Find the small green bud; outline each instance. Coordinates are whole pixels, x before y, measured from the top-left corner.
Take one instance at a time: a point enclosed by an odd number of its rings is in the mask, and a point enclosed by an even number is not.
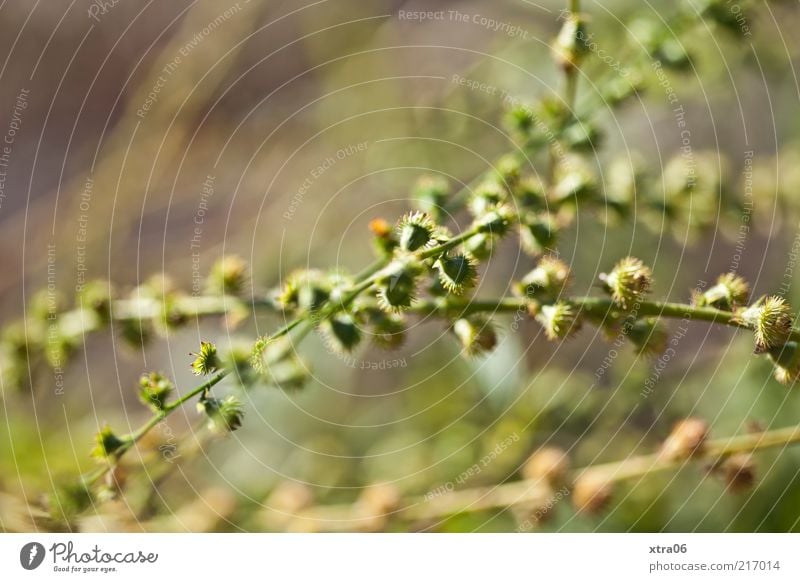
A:
[[[555,183],[552,194],[556,201],[579,200],[593,197],[597,190],[597,180],[595,174],[584,158],[577,155],[569,155],[557,165],[555,175]]]
[[[774,376],[777,381],[785,385],[794,385],[800,378],[800,349],[798,349],[798,342],[793,341],[789,341],[779,347],[770,349],[768,353],[770,358],[775,365]]]
[[[492,351],[495,347],[498,341],[497,334],[491,321],[479,316],[473,316],[466,318],[462,318],[455,321],[452,328],[454,333],[461,343],[466,356],[477,356]]]
[[[403,250],[411,252],[419,250],[429,245],[432,239],[436,225],[428,215],[421,212],[412,212],[404,217],[400,222],[398,226],[398,237],[400,246]]]
[[[787,341],[791,333],[793,324],[793,315],[790,307],[782,297],[773,296],[760,299],[753,305],[736,313],[736,319],[753,330],[755,335],[755,352],[759,354],[781,346]]]
[[[141,402],[156,412],[163,410],[167,403],[167,401],[174,389],[174,384],[167,378],[158,372],[144,373],[140,378],[139,385],[139,397]]]
[[[353,316],[347,313],[342,313],[331,316],[320,324],[320,329],[327,343],[332,349],[338,353],[348,353],[353,351],[357,347],[361,340],[361,332]]]
[[[529,104],[516,104],[507,111],[504,118],[505,124],[510,130],[520,136],[528,137],[534,128],[535,120],[534,108]]]
[[[231,371],[233,377],[242,388],[249,388],[253,386],[257,383],[259,375],[257,370],[252,366],[252,350],[245,345],[238,344],[231,347],[223,357],[223,362],[224,368]]]
[[[317,270],[303,270],[292,273],[288,278],[277,298],[277,302],[285,309],[300,309],[306,311],[315,311],[329,300],[331,292],[330,283],[324,274]]]
[[[601,274],[600,279],[605,289],[623,309],[627,309],[649,291],[653,282],[651,270],[638,259],[633,257],[626,257],[618,262],[609,274]]]
[[[626,324],[625,330],[632,343],[636,346],[636,353],[649,356],[659,355],[666,350],[668,339],[668,334],[657,318],[642,318]]]
[[[74,481],[60,482],[56,484],[55,488],[47,497],[47,508],[51,517],[57,520],[68,524],[74,517],[91,507],[93,500],[92,492],[89,486],[82,480],[76,480]]]
[[[370,318],[374,343],[384,349],[396,349],[402,346],[405,340],[406,325],[402,317],[394,314],[389,314],[382,312],[375,312]]]
[[[218,356],[216,347],[213,343],[202,341],[199,353],[190,354],[196,356],[191,365],[194,375],[208,375],[216,371],[220,366],[220,361]]]
[[[248,267],[246,261],[239,256],[235,255],[229,255],[217,261],[213,266],[206,282],[206,286],[208,293],[213,294],[239,296],[244,292],[248,278]]]
[[[537,177],[529,176],[519,181],[513,191],[514,198],[522,209],[531,210],[545,210],[547,207],[546,194],[546,188],[541,179]]]
[[[493,209],[481,216],[476,217],[475,224],[480,230],[480,234],[488,234],[501,237],[507,234],[512,223],[518,218],[511,207],[504,204]]]
[[[67,306],[65,297],[61,292],[45,289],[36,293],[28,302],[27,310],[31,317],[38,320],[46,322],[51,322],[57,319],[58,315],[64,312]]]
[[[439,279],[443,287],[450,293],[457,295],[461,295],[467,290],[473,287],[477,279],[476,263],[475,259],[466,254],[461,253],[451,256],[442,256],[433,264],[439,273]]]
[[[558,232],[556,222],[552,215],[548,213],[543,213],[539,214],[529,214],[519,224],[520,244],[523,250],[531,256],[537,257],[555,248]]]
[[[374,243],[378,256],[385,258],[390,257],[399,244],[391,226],[384,218],[375,218],[369,222],[369,228],[374,236]]]
[[[569,70],[578,68],[589,51],[587,41],[588,40],[585,21],[581,14],[571,13],[565,19],[560,31],[552,46],[552,51],[553,57],[558,65],[565,70]]]
[[[450,187],[446,178],[442,176],[432,176],[428,175],[420,177],[413,188],[412,195],[416,201],[417,207],[426,214],[430,216],[435,222],[439,222],[443,216],[443,211],[446,201],[450,194]]]
[[[746,280],[735,274],[731,273],[727,273],[719,276],[715,285],[706,291],[695,296],[694,302],[698,307],[709,306],[722,310],[731,311],[740,306],[746,305],[749,297],[749,286]]]
[[[107,423],[95,436],[95,445],[91,452],[91,456],[99,461],[116,460],[119,456],[127,447],[130,441],[116,436],[110,427]]]
[[[551,305],[542,305],[536,318],[543,327],[547,338],[552,341],[561,339],[565,339],[578,331],[581,326],[581,321],[577,309],[572,305],[562,300]]]
[[[242,426],[243,410],[241,402],[234,395],[230,395],[222,399],[205,396],[198,402],[197,408],[200,413],[205,413],[209,419],[208,428],[213,432],[219,434],[225,434],[236,430]]]
[[[525,276],[515,287],[516,292],[522,296],[539,301],[555,301],[568,286],[570,279],[570,271],[568,266],[560,260],[554,257],[547,256],[542,258],[536,267]]]
[[[265,380],[267,384],[273,385],[283,390],[289,391],[302,389],[308,381],[310,377],[310,373],[308,365],[300,359],[294,356],[289,356],[271,365],[265,374]]]
[[[479,217],[483,216],[505,202],[508,198],[508,193],[503,184],[493,179],[482,181],[472,192],[468,204],[470,210],[474,217]]]
[[[512,190],[518,183],[522,173],[522,161],[519,156],[512,154],[507,154],[498,160],[496,164],[495,171],[496,177],[500,184],[501,184]]]
[[[121,333],[123,340],[127,342],[132,348],[142,348],[152,339],[154,332],[152,324],[149,320],[135,319],[127,319],[122,321],[121,326]]]
[[[112,284],[103,280],[94,280],[86,283],[82,288],[78,296],[78,303],[79,307],[93,311],[102,323],[106,324],[110,321],[112,313],[112,299],[115,293]]]
[[[484,260],[490,257],[494,248],[496,240],[492,234],[488,233],[480,233],[470,238],[462,244],[466,251],[477,260]]]
[[[420,267],[404,261],[396,261],[387,267],[383,275],[376,280],[378,302],[381,308],[387,311],[396,311],[408,308],[416,297],[416,282]]]

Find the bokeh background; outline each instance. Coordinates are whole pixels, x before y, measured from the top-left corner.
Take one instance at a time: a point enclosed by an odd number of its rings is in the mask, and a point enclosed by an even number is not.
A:
[[[326,0],[316,2],[203,0],[87,2],[8,0],[0,8],[0,135],[13,130],[0,200],[0,319],[7,325],[30,314],[32,294],[50,284],[70,300],[81,277],[109,279],[124,291],[163,271],[187,291],[221,254],[238,254],[250,261],[254,292],[265,293],[296,267],[339,267],[356,271],[373,260],[367,224],[376,216],[393,220],[409,207],[409,189],[421,173],[443,174],[457,185],[477,176],[514,143],[500,122],[508,97],[530,99],[559,91],[562,80],[547,46],[557,33],[562,2],[517,0],[441,2]],[[124,498],[99,504],[67,527],[90,531],[267,531],[300,528],[280,512],[310,495],[319,504],[351,503],[372,483],[389,482],[403,495],[425,495],[446,486],[503,442],[503,453],[457,488],[485,486],[517,479],[522,463],[537,447],[551,443],[567,449],[576,467],[654,451],[679,417],[704,416],[718,437],[798,422],[798,394],[772,380],[770,363],[753,358],[750,336],[692,323],[667,363],[637,357],[623,346],[607,365],[611,347],[592,329],[559,346],[546,342],[537,325],[502,320],[500,346],[491,356],[466,361],[442,323],[420,322],[399,352],[362,349],[351,362],[338,358],[313,336],[301,348],[314,377],[301,392],[259,389],[248,393],[244,428],[225,439],[207,439],[189,405],[145,446],[176,442],[181,456],[167,471],[149,463]],[[610,224],[595,212],[582,213],[559,243],[559,253],[573,267],[576,294],[594,293],[597,274],[630,252],[654,266],[657,296],[686,301],[691,289],[732,268],[749,278],[757,294],[777,291],[798,300],[793,278],[800,151],[792,143],[798,136],[798,4],[791,2],[754,2],[747,21],[753,35],[729,34],[710,23],[686,41],[695,59],[690,70],[670,76],[695,152],[706,152],[731,198],[703,228],[643,227],[639,220]],[[281,324],[278,317],[260,314],[233,328],[218,320],[198,321],[138,349],[125,345],[113,330],[94,335],[66,368],[61,391],[52,372],[33,371],[28,391],[3,383],[0,440],[0,528],[14,532],[45,528],[43,497],[62,481],[93,466],[87,455],[94,432],[106,421],[125,431],[148,417],[133,389],[142,370],[162,370],[186,388],[193,383],[187,354],[203,339],[253,338]],[[598,516],[577,515],[565,499],[536,531],[800,531],[800,449],[758,453],[756,487],[734,496],[699,466],[624,484],[608,511]],[[637,156],[657,174],[685,143],[674,108],[655,78],[647,91],[604,119],[605,139],[597,160]],[[613,52],[628,32],[624,23],[637,16],[657,19],[675,10],[676,2],[583,2],[597,40]],[[535,263],[509,241],[487,266],[477,294],[495,296]],[[460,515],[423,526],[433,531],[516,531],[520,515],[499,510]],[[578,98],[592,101],[594,75],[604,74],[604,63],[588,62]],[[413,10],[445,10],[443,19],[412,20],[400,15]],[[742,198],[749,153],[754,152],[750,199]],[[510,25],[500,31],[473,21],[475,15]],[[647,379],[655,379],[653,393],[641,395]],[[471,79],[486,86],[471,89],[458,79]]]

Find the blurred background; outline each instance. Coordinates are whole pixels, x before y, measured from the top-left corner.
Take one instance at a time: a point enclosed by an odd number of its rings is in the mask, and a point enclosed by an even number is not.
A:
[[[274,0],[67,1],[32,2],[9,0],[0,6],[0,132],[5,139],[0,156],[0,320],[5,326],[30,315],[35,291],[52,286],[70,302],[82,281],[100,277],[127,291],[162,271],[188,293],[221,254],[239,254],[251,264],[253,290],[264,294],[295,268],[338,267],[355,272],[373,260],[368,223],[377,216],[392,221],[409,208],[409,189],[421,173],[443,174],[457,187],[489,168],[492,160],[515,146],[500,120],[511,99],[533,99],[561,91],[562,78],[549,53],[564,3],[546,0],[451,1],[327,0],[303,3]],[[611,346],[593,328],[562,344],[549,344],[534,324],[512,325],[510,318],[499,322],[501,342],[493,355],[466,361],[441,322],[419,322],[396,353],[363,348],[349,361],[331,354],[315,336],[301,346],[313,377],[301,392],[262,388],[247,393],[244,427],[226,439],[207,439],[192,405],[174,415],[144,447],[176,446],[177,462],[149,464],[126,496],[99,504],[65,528],[91,531],[279,531],[292,528],[285,515],[311,499],[320,504],[352,503],[372,483],[390,483],[402,496],[424,496],[443,487],[469,488],[516,480],[524,460],[540,445],[560,445],[578,467],[654,451],[680,417],[707,418],[714,436],[796,424],[800,411],[796,394],[772,380],[770,363],[753,358],[751,337],[702,324],[689,324],[668,361],[637,358],[630,349]],[[778,291],[797,303],[798,291],[792,283],[798,231],[798,82],[796,74],[800,12],[796,2],[754,2],[747,14],[748,35],[732,34],[709,22],[687,39],[692,65],[662,80],[651,68],[645,92],[602,117],[603,145],[590,155],[603,166],[616,157],[641,159],[657,176],[686,145],[705,156],[730,201],[697,229],[607,220],[596,212],[581,213],[557,247],[576,275],[575,294],[595,294],[597,274],[631,252],[654,266],[656,296],[681,301],[721,272],[734,269],[751,281],[756,295]],[[188,363],[200,339],[254,338],[281,324],[279,317],[258,313],[234,328],[219,320],[194,321],[137,349],[124,344],[113,329],[87,338],[86,347],[60,372],[33,370],[26,391],[3,382],[0,442],[0,527],[11,532],[44,528],[45,496],[64,480],[92,467],[88,454],[94,433],[105,421],[125,432],[147,420],[134,389],[142,370],[163,370],[182,388],[195,385]],[[625,483],[601,516],[578,515],[562,501],[534,529],[544,531],[800,531],[800,449],[759,453],[755,487],[734,496],[700,466]],[[624,65],[633,55],[620,49],[632,18],[662,21],[678,2],[584,1],[597,42]],[[510,240],[488,263],[476,295],[494,297],[535,264]],[[435,531],[516,531],[520,517],[508,509],[458,515],[419,527]],[[593,59],[582,73],[578,98],[589,102],[609,64]],[[502,443],[502,452],[476,474],[458,478]]]

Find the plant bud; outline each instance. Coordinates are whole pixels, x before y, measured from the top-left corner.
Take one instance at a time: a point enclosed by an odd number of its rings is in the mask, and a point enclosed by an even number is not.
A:
[[[380,347],[384,349],[396,349],[402,346],[405,340],[406,327],[403,318],[395,314],[388,314],[384,312],[377,312],[370,315],[370,321],[372,325],[373,342]]]
[[[106,324],[110,321],[112,314],[112,298],[114,295],[114,290],[112,284],[106,281],[100,280],[94,280],[86,283],[82,288],[78,296],[78,305],[82,308],[91,310],[96,314],[101,323]]]
[[[495,170],[498,181],[509,189],[513,189],[518,183],[520,179],[522,171],[522,160],[516,155],[512,154],[508,154],[499,159],[496,165]]]
[[[531,480],[541,480],[552,486],[560,484],[565,478],[570,467],[569,459],[565,451],[557,447],[548,446],[538,450],[527,460],[522,469],[522,475],[524,479]]]
[[[592,515],[601,512],[609,503],[613,494],[613,483],[609,478],[598,472],[589,469],[583,472],[576,480],[573,487],[572,496],[573,505],[578,512]]]
[[[501,237],[507,233],[512,222],[517,219],[513,209],[507,205],[503,204],[487,212],[483,216],[476,217],[475,224],[479,229],[481,234],[489,234],[494,236]]]
[[[443,287],[450,293],[457,295],[461,295],[467,290],[473,287],[477,279],[476,262],[471,256],[462,253],[451,256],[441,256],[433,265],[439,273],[439,279]]]
[[[568,155],[556,167],[554,179],[555,183],[552,194],[556,201],[579,200],[594,197],[597,190],[597,180],[594,172],[583,157],[576,155]]]
[[[513,195],[517,202],[518,206],[523,209],[535,211],[546,210],[547,206],[546,197],[546,187],[540,178],[532,176],[520,180],[513,190]]]
[[[676,423],[673,428],[670,434],[663,443],[661,449],[661,455],[668,459],[673,460],[686,459],[696,454],[701,454],[709,435],[709,427],[705,420],[698,418],[687,418]]]
[[[330,283],[323,273],[317,270],[305,270],[294,272],[288,277],[284,286],[277,298],[277,302],[285,309],[299,309],[310,312],[318,310],[323,304],[329,300],[331,292],[331,287]]]
[[[464,249],[473,257],[477,260],[481,261],[490,257],[494,248],[496,239],[491,233],[481,233],[469,238],[463,245]]]
[[[443,210],[447,199],[450,194],[450,188],[447,179],[441,176],[423,176],[419,178],[413,190],[412,195],[415,198],[417,207],[432,218],[436,223],[440,222],[443,217]]]
[[[399,243],[394,235],[391,225],[384,218],[375,218],[369,222],[369,229],[373,234],[375,247],[380,257],[390,257],[397,247]]]
[[[454,333],[461,343],[465,354],[468,356],[477,356],[492,351],[495,347],[498,341],[496,332],[491,322],[483,317],[477,316],[472,316],[468,318],[462,318],[455,321],[452,328]]]
[[[398,237],[400,246],[403,250],[411,252],[421,249],[429,245],[433,236],[436,225],[429,216],[421,212],[413,212],[405,216],[400,222],[398,228]]]
[[[529,137],[533,129],[535,122],[534,108],[529,104],[516,104],[507,111],[504,119],[506,127],[519,136],[525,138]]]
[[[213,266],[206,282],[206,289],[209,294],[213,294],[239,296],[244,292],[248,278],[248,269],[246,261],[237,255],[229,255],[217,261]]]
[[[584,58],[589,52],[587,44],[587,35],[585,21],[580,14],[570,13],[565,19],[560,31],[552,46],[552,51],[553,57],[558,65],[565,70],[577,69],[581,64]]]
[[[554,257],[547,256],[542,258],[536,267],[525,276],[515,287],[518,294],[526,298],[547,302],[556,301],[565,290],[570,282],[570,271],[568,266],[560,260]]]
[[[789,386],[794,384],[800,377],[800,349],[798,349],[798,343],[794,341],[789,341],[782,346],[775,348],[771,348],[768,353],[770,359],[775,365],[774,375],[775,379],[782,384]]]
[[[636,352],[641,355],[650,356],[656,356],[662,354],[666,349],[669,337],[666,330],[657,318],[642,318],[634,321],[627,326],[625,330],[632,343],[636,346]]]
[[[623,309],[628,309],[649,291],[653,281],[651,269],[644,265],[641,260],[631,257],[626,257],[618,262],[609,274],[601,274],[600,279],[605,289]]]
[[[361,340],[361,332],[352,315],[345,313],[341,313],[332,316],[320,324],[320,327],[328,345],[337,353],[349,353],[357,347]]]
[[[206,414],[209,420],[208,425],[209,430],[218,434],[225,434],[236,430],[241,427],[243,415],[242,404],[234,395],[230,395],[225,398],[221,399],[205,396],[199,401],[197,407],[199,412]]]
[[[91,452],[91,456],[100,461],[116,460],[128,445],[130,441],[117,436],[107,424],[95,435],[95,445]]]
[[[552,341],[561,339],[565,339],[578,331],[581,326],[581,321],[577,309],[572,305],[562,300],[551,305],[542,305],[536,318],[543,327],[547,338]]]
[[[152,372],[141,375],[139,383],[139,397],[141,402],[156,412],[162,411],[167,403],[169,397],[174,389],[173,383],[163,375],[157,372]]]
[[[189,354],[196,356],[195,360],[191,364],[192,370],[195,375],[202,376],[208,375],[216,371],[220,366],[220,361],[218,356],[216,347],[213,343],[202,341],[199,353]]]
[[[715,285],[706,291],[696,296],[694,302],[699,307],[709,306],[722,310],[731,311],[740,306],[746,305],[749,297],[749,284],[741,277],[732,273],[727,273],[719,276]]]
[[[400,311],[410,306],[416,297],[416,291],[417,277],[419,273],[419,266],[414,264],[401,261],[396,261],[388,266],[384,274],[376,280],[377,293],[379,306],[386,311]]]
[[[753,330],[755,337],[755,353],[760,354],[772,349],[780,347],[787,341],[792,331],[793,323],[793,315],[789,306],[782,297],[774,296],[758,299],[755,304],[738,312],[736,319]]]
[[[223,354],[223,367],[227,370],[231,370],[231,377],[243,388],[251,388],[256,384],[259,378],[259,374],[252,364],[252,351],[245,345],[237,342]]]
[[[503,184],[495,180],[485,180],[472,191],[468,205],[471,212],[475,217],[481,217],[505,202],[508,197],[508,193]]]
[[[285,391],[292,391],[301,389],[306,385],[310,378],[310,370],[308,365],[298,357],[294,356],[289,356],[280,361],[273,363],[264,371],[264,381],[268,384],[273,385]]]
[[[539,214],[529,214],[520,223],[519,227],[521,248],[530,256],[537,257],[555,248],[557,237],[557,227],[554,218],[548,213],[543,213]]]
[[[719,468],[720,473],[729,491],[733,493],[741,493],[750,490],[755,485],[756,479],[756,468],[750,454],[738,453],[730,456],[723,461]]]

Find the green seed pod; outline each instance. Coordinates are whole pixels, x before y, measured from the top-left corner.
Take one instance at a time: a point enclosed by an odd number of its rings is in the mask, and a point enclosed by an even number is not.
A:
[[[273,385],[283,390],[290,391],[302,389],[310,379],[310,374],[308,365],[298,358],[293,355],[271,365],[265,375],[265,380],[267,384]]]
[[[219,399],[211,397],[205,396],[199,401],[197,407],[199,412],[206,414],[209,420],[208,427],[212,432],[219,434],[224,434],[232,432],[241,427],[243,416],[243,410],[241,402],[234,395],[229,395],[223,399]]]
[[[476,217],[475,224],[479,229],[481,234],[488,234],[498,237],[502,237],[508,233],[510,227],[517,217],[513,210],[509,206],[504,204],[493,209],[480,216]]]
[[[63,294],[57,291],[52,291],[47,289],[38,292],[29,300],[27,310],[31,318],[46,322],[51,322],[57,319],[60,313],[65,312],[67,305],[66,300]]]
[[[435,176],[427,175],[419,178],[413,188],[412,195],[418,208],[433,219],[437,223],[441,221],[443,217],[445,204],[450,194],[450,187],[447,179],[442,176]]]
[[[116,460],[129,444],[129,440],[121,438],[115,435],[110,426],[104,425],[102,429],[95,435],[95,445],[91,452],[91,456],[97,460],[103,462]]]
[[[733,273],[727,273],[719,276],[715,285],[706,291],[694,297],[694,304],[699,307],[710,306],[721,310],[732,311],[736,308],[747,304],[749,297],[749,285],[745,279]]]
[[[207,375],[211,374],[221,367],[216,347],[213,343],[202,341],[199,353],[190,354],[196,356],[191,365],[192,370],[195,375]]]
[[[472,192],[468,204],[471,213],[476,217],[480,217],[493,210],[505,202],[508,198],[508,193],[503,184],[495,180],[486,180],[477,186]]]
[[[58,483],[55,488],[47,497],[47,507],[50,517],[65,524],[69,524],[71,520],[92,506],[94,499],[91,489],[83,480],[73,480]]]
[[[522,171],[522,161],[519,156],[512,154],[507,154],[498,160],[496,164],[495,171],[496,177],[500,184],[504,185],[507,189],[513,189],[518,183],[520,179]]]
[[[495,244],[495,237],[488,233],[481,233],[470,238],[464,242],[463,247],[471,256],[480,261],[484,260],[490,257],[493,251]]]
[[[578,152],[593,152],[598,150],[604,138],[604,132],[597,121],[588,119],[576,120],[565,127],[561,132],[561,140],[568,150]]]
[[[241,387],[246,389],[254,386],[258,382],[259,374],[252,364],[252,350],[248,348],[246,344],[238,344],[231,347],[223,356],[223,367],[231,371],[231,375]]]
[[[103,280],[94,280],[86,283],[78,294],[77,301],[78,306],[83,309],[88,309],[94,312],[101,323],[106,324],[110,321],[112,313],[112,300],[115,294],[112,284]]]
[[[515,287],[516,294],[542,302],[549,302],[556,301],[565,290],[570,282],[570,271],[568,266],[560,260],[554,257],[547,256],[542,258],[536,267],[525,276]]]
[[[144,373],[140,378],[139,385],[139,398],[141,402],[156,412],[162,411],[166,405],[169,398],[174,389],[174,384],[167,378],[158,372]]]
[[[653,282],[651,270],[638,259],[633,257],[626,257],[618,262],[609,274],[601,274],[600,279],[604,288],[623,309],[629,308],[649,291]]]
[[[436,225],[428,215],[421,212],[413,212],[403,217],[398,226],[398,236],[400,248],[406,251],[413,252],[430,245]]]
[[[248,279],[248,267],[247,262],[239,256],[235,255],[229,255],[217,261],[212,268],[206,282],[206,289],[209,294],[239,296],[244,292]]]
[[[337,353],[348,353],[353,351],[357,347],[361,340],[361,332],[356,322],[351,314],[345,313],[339,313],[323,321],[320,325],[320,330],[327,344]]]
[[[151,321],[139,319],[127,319],[121,322],[121,334],[124,341],[134,348],[142,348],[151,340],[154,334],[154,330]]]
[[[277,298],[277,302],[285,309],[298,309],[308,312],[316,311],[330,298],[331,290],[330,283],[324,274],[317,270],[304,270],[294,272],[288,277],[284,286]]]
[[[587,41],[588,39],[585,20],[580,14],[570,13],[564,20],[560,31],[552,46],[552,51],[553,57],[557,64],[563,69],[568,71],[579,68],[585,57],[589,52]]]
[[[385,270],[384,275],[376,280],[378,302],[381,308],[387,311],[398,311],[409,307],[416,297],[416,291],[417,277],[420,271],[419,266],[403,261],[395,261]]]
[[[787,386],[795,384],[800,377],[800,349],[798,349],[798,343],[794,341],[789,341],[779,347],[770,349],[768,353],[770,360],[775,364],[774,376],[777,381]]]
[[[779,348],[787,341],[792,330],[794,317],[790,307],[782,297],[773,296],[760,299],[753,305],[736,313],[736,319],[754,330],[755,338],[755,353],[760,354],[774,348]]]
[[[637,195],[641,191],[644,178],[643,162],[637,157],[619,157],[610,163],[607,172],[607,186],[605,190],[605,200],[608,208],[611,212],[613,218],[628,217],[633,208]]]
[[[535,119],[534,108],[529,104],[516,104],[507,111],[504,119],[506,127],[511,131],[521,137],[525,138],[529,137],[534,127]]]
[[[546,189],[545,185],[539,177],[529,176],[519,181],[512,192],[517,204],[521,209],[538,211],[547,209],[546,193]]]
[[[632,343],[636,346],[636,353],[648,356],[655,356],[663,353],[666,349],[669,337],[666,330],[657,318],[642,318],[625,325],[625,330]]]
[[[160,304],[160,312],[158,316],[155,320],[157,330],[165,335],[168,331],[176,329],[184,325],[188,322],[188,316],[179,304],[180,300],[183,296],[174,292],[164,295]]]
[[[462,253],[451,256],[442,256],[435,262],[434,266],[439,273],[439,279],[443,287],[450,293],[456,295],[461,295],[467,290],[473,287],[477,279],[476,262],[471,256]]]
[[[548,213],[542,213],[538,214],[530,214],[526,215],[524,220],[520,222],[519,228],[521,248],[530,256],[537,257],[555,248],[558,232],[556,222],[552,215]]]
[[[536,318],[543,327],[547,338],[552,341],[561,339],[565,339],[577,332],[580,328],[582,323],[577,309],[572,305],[563,301],[559,301],[551,305],[542,305]]]
[[[461,343],[465,355],[470,356],[477,356],[492,351],[497,344],[498,339],[497,334],[491,321],[479,316],[469,316],[471,317],[458,319],[453,323],[452,330]]]
[[[597,181],[595,173],[590,167],[584,158],[576,155],[569,155],[562,160],[556,168],[555,177],[555,184],[552,194],[556,201],[576,201],[584,199],[593,198],[597,192]]]
[[[402,317],[394,314],[387,314],[383,312],[376,312],[370,315],[370,321],[372,328],[373,340],[375,344],[384,349],[396,349],[402,346],[405,340],[406,330],[405,322]]]

